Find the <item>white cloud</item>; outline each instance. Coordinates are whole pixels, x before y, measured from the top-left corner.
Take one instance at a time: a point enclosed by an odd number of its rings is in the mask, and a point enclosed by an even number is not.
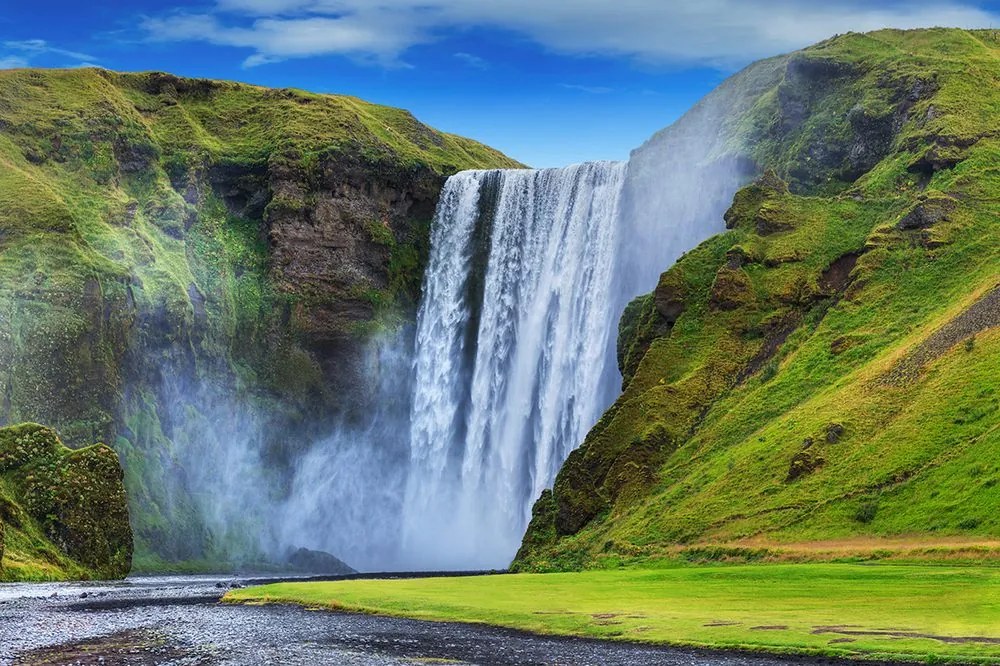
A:
[[[561,88],[591,94],[607,94],[613,92],[613,88],[601,86],[592,86],[576,84],[565,84],[560,84]]]
[[[176,14],[164,17],[144,19],[142,26],[152,41],[201,41],[219,45],[248,48],[254,51],[243,63],[249,67],[290,58],[327,54],[340,54],[379,61],[384,64],[399,64],[397,58],[406,49],[425,40],[423,36],[402,17],[383,16],[378,22],[367,16],[352,15],[338,16],[307,16],[292,18],[257,17],[250,24],[241,26],[223,22],[218,16],[203,14]]]
[[[29,39],[31,40],[8,41],[3,42],[3,46],[8,49],[14,51],[18,51],[26,54],[26,58],[44,54],[50,54],[62,56],[81,61],[95,61],[95,57],[87,54],[55,47],[50,45],[46,40],[38,39]]]
[[[10,69],[26,67],[29,65],[28,61],[24,58],[16,56],[0,56],[0,69]]]
[[[983,27],[1000,23],[1000,16],[977,7],[968,0],[927,0],[891,1],[878,5],[860,0],[828,0],[822,3],[803,0],[574,0],[507,0],[498,3],[479,0],[219,0],[211,13],[193,14],[176,13],[146,20],[142,25],[152,39],[167,41],[201,41],[250,49],[247,66],[290,58],[338,53],[388,64],[396,61],[410,47],[434,40],[451,28],[492,27],[515,31],[558,53],[623,56],[661,63],[729,65],[801,47],[837,33],[872,30],[884,27],[912,28],[938,26]]]

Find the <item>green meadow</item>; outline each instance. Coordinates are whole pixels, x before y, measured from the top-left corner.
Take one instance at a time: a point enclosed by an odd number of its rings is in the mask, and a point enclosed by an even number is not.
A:
[[[315,608],[379,614],[427,620],[480,623],[544,634],[621,640],[744,651],[758,651],[928,663],[1000,663],[1000,568],[919,565],[849,564],[807,564],[684,566],[656,569],[401,580],[365,580],[274,584],[229,592],[224,601],[250,603],[293,603]]]

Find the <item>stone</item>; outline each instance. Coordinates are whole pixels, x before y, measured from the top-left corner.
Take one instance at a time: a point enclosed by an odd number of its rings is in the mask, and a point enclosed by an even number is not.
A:
[[[347,575],[357,573],[357,571],[336,557],[326,552],[300,548],[290,555],[287,562],[294,570],[305,573],[328,575]]]

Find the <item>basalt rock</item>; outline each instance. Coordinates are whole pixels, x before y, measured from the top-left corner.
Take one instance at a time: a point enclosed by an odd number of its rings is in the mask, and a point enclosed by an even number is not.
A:
[[[295,571],[312,574],[323,575],[347,575],[357,573],[357,571],[336,557],[328,553],[304,548],[299,548],[289,556],[288,563]]]
[[[957,208],[957,202],[953,198],[943,195],[923,195],[918,202],[901,218],[897,225],[900,230],[910,230],[925,229],[948,219],[950,214]]]

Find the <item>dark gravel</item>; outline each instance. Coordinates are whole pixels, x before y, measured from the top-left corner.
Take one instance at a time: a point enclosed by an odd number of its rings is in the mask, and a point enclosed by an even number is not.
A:
[[[234,606],[217,603],[223,591],[238,581],[208,577],[176,577],[168,578],[138,578],[118,584],[28,584],[0,585],[0,666],[31,664],[101,664],[105,666],[145,666],[155,664],[202,665],[298,665],[335,664],[349,666],[444,663],[490,666],[551,665],[607,666],[676,665],[723,666],[779,666],[796,660],[642,646],[598,641],[541,637],[507,630],[308,610],[290,606]]]

